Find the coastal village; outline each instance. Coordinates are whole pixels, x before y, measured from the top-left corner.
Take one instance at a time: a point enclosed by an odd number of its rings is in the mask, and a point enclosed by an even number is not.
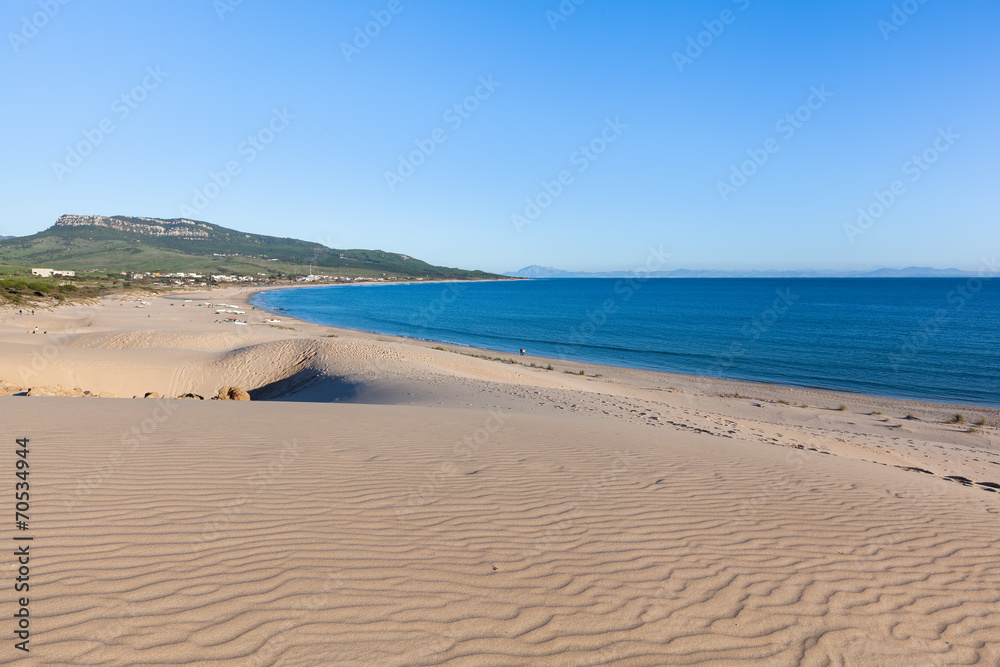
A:
[[[135,282],[148,282],[155,286],[199,286],[204,287],[222,283],[276,284],[280,282],[325,283],[368,282],[383,282],[400,280],[397,276],[383,274],[377,277],[354,277],[338,275],[314,274],[295,276],[280,280],[263,272],[252,275],[218,274],[207,274],[176,272],[172,273],[162,272],[120,271],[123,280]],[[45,277],[76,277],[76,271],[47,268],[31,268],[32,276]],[[423,281],[422,276],[414,280]],[[96,268],[93,272],[100,272]]]

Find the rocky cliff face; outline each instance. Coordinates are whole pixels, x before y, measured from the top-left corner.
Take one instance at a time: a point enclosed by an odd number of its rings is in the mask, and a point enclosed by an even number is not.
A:
[[[89,226],[110,228],[119,231],[148,236],[172,236],[189,238],[193,240],[208,239],[210,226],[185,219],[168,220],[145,218],[63,215],[56,222],[56,226],[71,227]]]

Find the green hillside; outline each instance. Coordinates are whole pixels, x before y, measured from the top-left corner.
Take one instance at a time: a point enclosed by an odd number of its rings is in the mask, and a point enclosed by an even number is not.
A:
[[[140,271],[255,274],[259,273],[292,275],[309,273],[344,275],[349,277],[392,275],[399,278],[412,277],[467,279],[500,277],[483,272],[435,266],[405,255],[377,250],[350,250],[332,249],[313,242],[247,233],[200,221],[177,219],[170,220],[121,216],[63,216],[52,227],[36,234],[0,240],[0,264],[11,267],[50,267],[67,270]]]

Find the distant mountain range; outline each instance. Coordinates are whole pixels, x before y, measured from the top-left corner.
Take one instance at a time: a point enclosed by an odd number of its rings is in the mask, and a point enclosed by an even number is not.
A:
[[[378,277],[390,275],[399,278],[499,278],[494,274],[432,265],[407,255],[376,250],[337,250],[313,242],[248,233],[205,222],[185,219],[165,219],[124,216],[63,215],[49,228],[33,235],[0,239],[0,264],[18,267],[42,267],[78,270],[137,271],[259,274],[272,275],[317,274]]]
[[[907,267],[905,268],[880,268],[868,271],[829,271],[763,270],[743,271],[678,269],[643,273],[643,277],[662,278],[830,278],[835,277],[868,278],[952,277],[969,277],[977,273],[952,268],[940,269],[929,267]],[[573,272],[536,265],[532,265],[515,272],[505,273],[506,276],[522,278],[628,278],[636,275],[635,271],[589,272]]]

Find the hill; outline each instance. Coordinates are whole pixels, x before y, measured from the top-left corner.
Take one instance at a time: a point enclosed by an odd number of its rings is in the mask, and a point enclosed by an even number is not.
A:
[[[514,272],[504,274],[511,277],[528,278],[538,278],[581,277],[587,276],[591,274],[578,274],[550,267],[538,265],[531,265]]]
[[[19,267],[51,267],[81,271],[91,270],[220,273],[265,273],[272,275],[327,273],[353,277],[391,275],[401,278],[442,278],[462,279],[499,277],[483,272],[435,266],[406,255],[378,250],[339,250],[308,241],[247,233],[201,221],[182,219],[164,219],[123,216],[94,216],[62,215],[52,227],[33,235],[0,240],[0,264]]]

